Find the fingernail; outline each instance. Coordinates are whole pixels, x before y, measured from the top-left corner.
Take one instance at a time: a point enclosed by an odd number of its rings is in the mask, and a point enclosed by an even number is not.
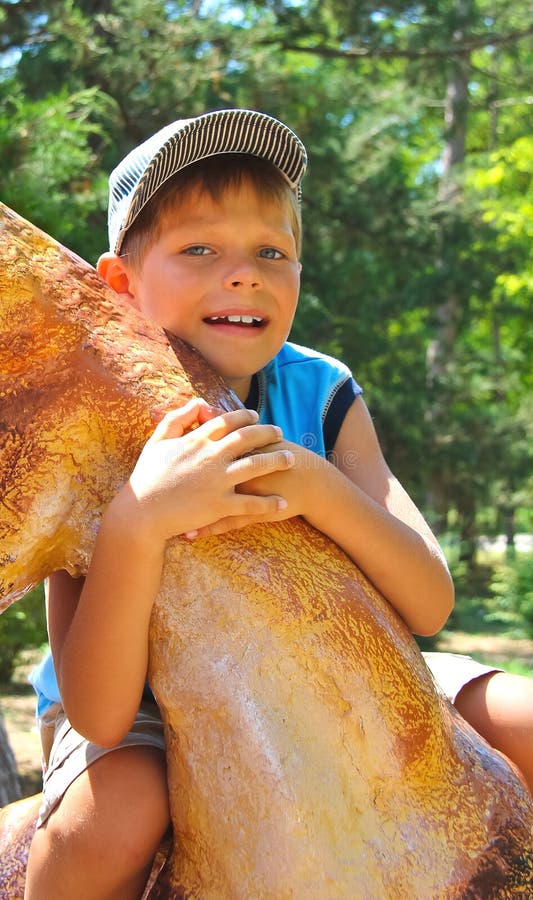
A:
[[[187,532],[186,532],[184,536],[188,539],[192,539],[198,536],[198,530],[192,530]]]
[[[283,498],[279,498],[277,504],[277,508],[281,510],[282,509],[286,509],[288,505],[287,501]]]
[[[290,451],[286,450],[288,451],[284,451],[284,454],[287,461],[290,465],[294,464],[295,460],[294,454]]]

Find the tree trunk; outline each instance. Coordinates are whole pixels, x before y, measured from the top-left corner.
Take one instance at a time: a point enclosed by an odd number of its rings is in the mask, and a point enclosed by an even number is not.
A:
[[[460,553],[459,558],[460,562],[466,563],[468,571],[471,575],[476,566],[477,544],[477,538],[476,519],[477,507],[475,494],[464,489],[458,500],[459,527],[460,533]]]
[[[15,758],[11,748],[1,712],[0,710],[0,807],[20,798],[21,794]]]
[[[435,262],[435,271],[444,273],[444,286],[435,311],[435,333],[427,348],[426,360],[427,382],[433,396],[427,416],[435,444],[448,432],[450,409],[453,400],[451,383],[461,310],[461,297],[453,278],[446,280],[446,270],[451,266],[447,255],[449,222],[460,210],[462,199],[462,181],[460,173],[465,160],[469,94],[470,56],[467,52],[452,54],[449,64],[444,110],[444,147],[441,160],[442,169],[438,195],[438,199],[445,209],[440,237],[440,245]],[[437,508],[448,509],[452,497],[461,492],[454,483],[442,478],[441,461],[432,472],[429,496]],[[475,9],[475,0],[455,0],[456,24],[451,42],[458,44],[464,42],[466,29]]]
[[[451,61],[445,100],[445,142],[442,157],[442,171],[438,197],[441,202],[453,207],[459,207],[462,193],[461,184],[458,171],[465,159],[468,107],[469,102],[468,87],[470,68],[470,56],[466,53],[454,55]],[[453,349],[456,338],[460,307],[460,298],[451,290],[447,297],[442,298],[437,311],[437,332],[428,350],[428,372],[431,382],[436,382],[445,374],[453,357]],[[458,0],[457,7],[458,19],[467,22],[472,13],[474,3],[470,0]],[[453,36],[454,42],[459,43],[463,41],[465,36],[463,28],[457,28]],[[437,268],[442,265],[442,260],[436,260]],[[443,234],[443,245],[446,239]]]

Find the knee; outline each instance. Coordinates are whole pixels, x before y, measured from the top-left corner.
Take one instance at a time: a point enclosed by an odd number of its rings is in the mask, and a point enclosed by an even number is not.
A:
[[[501,672],[491,672],[469,683],[460,691],[455,704],[461,714],[492,743],[500,734],[513,737],[517,742],[530,740],[533,736],[533,683],[532,679]]]
[[[116,860],[115,854],[121,855],[126,869],[134,869],[150,862],[169,827],[170,817],[165,757],[161,752],[148,748],[133,748],[122,750],[107,757],[109,763],[115,767],[112,782],[119,783],[120,787],[115,797],[111,788],[106,811],[96,817],[97,833],[94,837],[97,852],[103,854],[110,853],[111,859]]]
[[[56,860],[84,872],[87,866],[96,865],[104,867],[117,862],[117,853],[119,845],[125,846],[124,839],[127,833],[119,817],[115,816],[112,822],[97,814],[89,807],[73,809],[66,804],[60,804],[34,838],[34,842],[39,844],[41,852],[50,860]]]
[[[91,766],[78,781],[74,783],[45,825],[43,841],[51,853],[79,861],[81,866],[94,865],[116,869],[134,870],[147,864],[153,857],[169,825],[170,820],[165,766],[163,754],[151,751],[140,752],[140,747],[111,754]]]
[[[69,898],[76,895],[91,898],[107,896],[134,897],[140,896],[153,859],[169,824],[169,810],[163,753],[156,751],[143,751],[134,748],[107,755],[92,765],[74,781],[43,827],[36,832],[30,852],[26,896],[30,898]],[[79,885],[84,885],[85,893],[80,894]],[[59,883],[63,886],[62,892],[58,892]]]
[[[69,869],[82,874],[96,869],[118,878],[140,871],[150,864],[169,825],[168,811],[164,804],[151,803],[142,804],[142,815],[121,815],[119,810],[114,816],[104,817],[92,814],[89,810],[72,813],[51,815],[44,828],[39,829],[39,835],[34,839],[39,845],[39,854],[51,862],[55,860],[57,865],[68,865]]]
[[[533,680],[519,676],[498,672],[488,674],[466,685],[457,697],[456,707],[466,720],[495,748],[503,753],[518,767],[533,792]]]

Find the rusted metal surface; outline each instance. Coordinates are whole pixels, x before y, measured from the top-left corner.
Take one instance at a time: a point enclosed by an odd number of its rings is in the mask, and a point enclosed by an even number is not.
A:
[[[412,638],[392,610],[337,547],[299,519],[190,543],[177,539],[169,543],[162,583],[151,621],[150,681],[162,710],[166,730],[174,849],[151,897],[233,900],[239,898],[384,898],[528,897],[533,871],[533,806],[529,795],[504,759],[485,744],[438,694]],[[0,595],[5,606],[55,568],[64,567],[76,575],[86,570],[102,510],[128,474],[159,413],[199,393],[211,403],[229,407],[233,400],[194,352],[175,341],[173,351],[164,334],[121,305],[87,265],[4,208],[0,228],[0,391],[1,413]]]

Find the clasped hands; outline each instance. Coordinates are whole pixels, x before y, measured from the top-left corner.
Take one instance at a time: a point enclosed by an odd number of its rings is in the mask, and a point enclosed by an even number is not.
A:
[[[253,523],[277,521],[304,513],[305,482],[303,460],[311,452],[282,440],[282,431],[278,426],[259,424],[256,411],[244,409],[227,412],[211,407],[203,399],[193,399],[184,406],[165,415],[146,444],[128,481],[117,498],[130,524],[145,530],[149,540],[163,540],[182,534],[191,539],[227,532]]]

